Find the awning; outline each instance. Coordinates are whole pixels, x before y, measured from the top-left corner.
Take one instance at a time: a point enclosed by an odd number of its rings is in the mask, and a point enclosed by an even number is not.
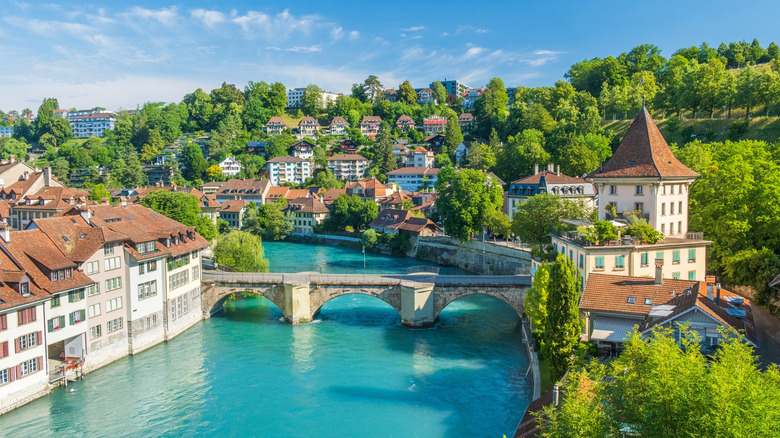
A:
[[[642,321],[622,318],[600,317],[596,317],[593,322],[593,330],[590,338],[595,341],[612,342],[624,342],[633,330],[634,325],[640,325]]]

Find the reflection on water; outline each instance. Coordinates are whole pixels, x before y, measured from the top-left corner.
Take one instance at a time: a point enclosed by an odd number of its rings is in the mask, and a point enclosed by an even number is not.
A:
[[[0,428],[3,436],[192,436],[334,437],[357,436],[398,437],[493,437],[512,434],[527,404],[527,388],[523,378],[527,365],[514,311],[498,299],[482,296],[465,297],[448,306],[433,329],[411,330],[401,326],[398,312],[376,298],[360,295],[347,295],[326,302],[316,323],[294,326],[278,321],[282,313],[266,298],[254,297],[225,302],[225,310],[167,343],[89,374],[86,379],[1,417]]]

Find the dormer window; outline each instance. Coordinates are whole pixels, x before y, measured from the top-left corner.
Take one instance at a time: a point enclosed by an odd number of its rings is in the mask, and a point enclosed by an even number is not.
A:
[[[627,299],[627,303],[630,304],[634,304],[635,302],[635,297],[628,297]]]
[[[652,298],[645,298],[645,305],[652,305]]]
[[[27,282],[21,282],[19,286],[19,291],[21,295],[25,297],[29,295],[30,294],[29,287],[29,283]]]

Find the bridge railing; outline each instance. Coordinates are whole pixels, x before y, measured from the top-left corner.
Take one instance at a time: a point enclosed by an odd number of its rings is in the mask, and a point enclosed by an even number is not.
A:
[[[475,287],[513,285],[527,286],[531,284],[530,276],[501,276],[443,275],[405,274],[337,274],[309,272],[297,273],[246,273],[215,271],[204,271],[203,280],[224,280],[234,282],[259,283],[330,283],[353,284],[383,284],[396,283],[403,281],[422,283],[435,283],[441,285],[450,285],[467,286],[471,285]]]

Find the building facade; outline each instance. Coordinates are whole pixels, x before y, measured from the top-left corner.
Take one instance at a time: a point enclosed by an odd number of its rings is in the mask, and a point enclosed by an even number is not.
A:
[[[327,159],[327,165],[336,178],[341,179],[353,180],[362,178],[365,173],[366,169],[370,163],[367,159],[358,154],[336,154]]]
[[[275,186],[290,182],[297,184],[301,184],[307,179],[311,177],[312,170],[310,162],[302,158],[289,156],[285,157],[275,157],[267,162],[267,166],[270,183]]]

